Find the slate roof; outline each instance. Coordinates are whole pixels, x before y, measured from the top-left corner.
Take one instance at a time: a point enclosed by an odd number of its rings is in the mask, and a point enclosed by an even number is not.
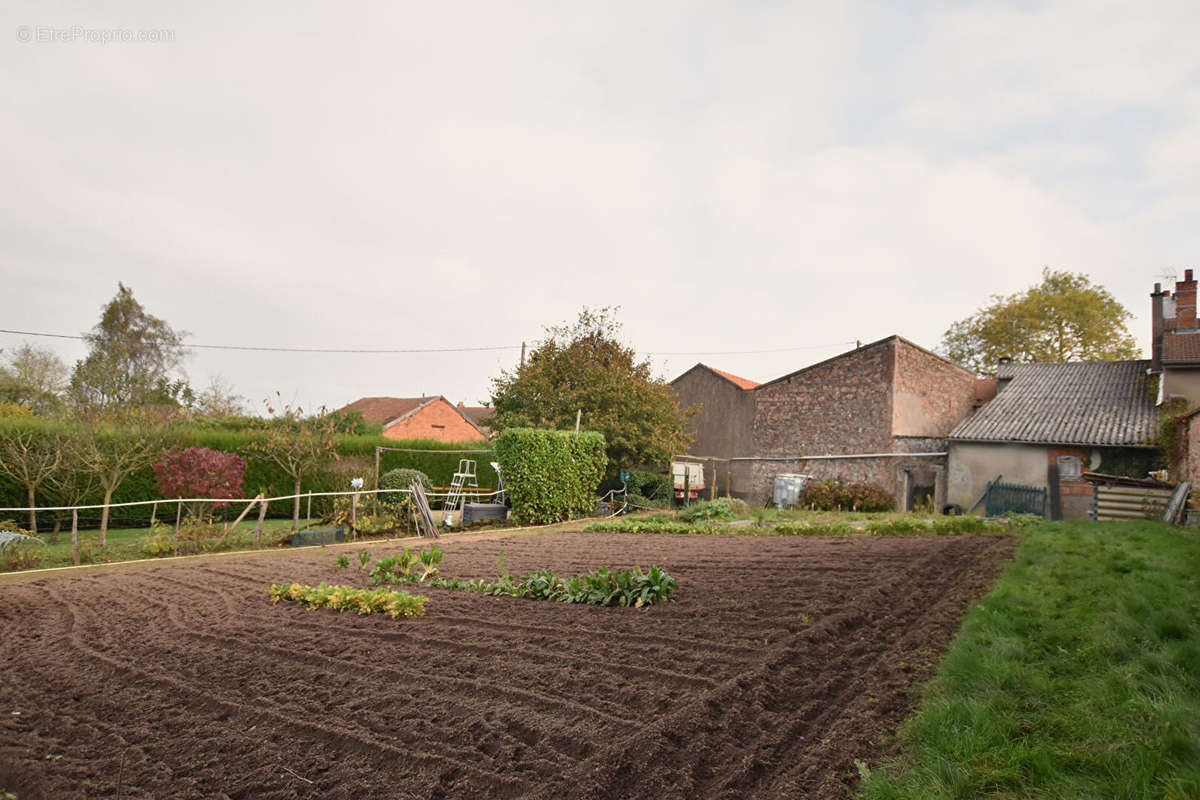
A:
[[[429,402],[438,399],[438,396],[411,398],[381,397],[366,397],[355,401],[340,409],[342,412],[356,410],[362,412],[365,420],[374,425],[383,425],[393,420],[407,416]]]
[[[1158,427],[1154,396],[1146,374],[1151,362],[1143,360],[1104,362],[1012,364],[1002,368],[997,377],[1002,387],[996,398],[959,424],[950,434],[951,440],[1103,446],[1144,446],[1154,444]]]
[[[1195,362],[1200,362],[1200,331],[1177,332],[1168,330],[1163,337],[1162,361],[1166,363]]]

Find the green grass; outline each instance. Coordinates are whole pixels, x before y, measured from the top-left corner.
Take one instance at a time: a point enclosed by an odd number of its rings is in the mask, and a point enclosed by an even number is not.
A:
[[[98,530],[88,530],[79,532],[81,563],[108,563],[133,560],[150,557],[141,547],[141,540],[149,535],[149,529],[144,528],[110,528],[107,533],[107,546],[101,550],[98,545]],[[59,531],[56,543],[50,545],[51,536],[48,531],[40,531],[37,536],[48,544],[44,547],[33,545],[26,550],[42,554],[35,568],[47,568],[73,565],[70,529]],[[251,549],[253,545],[253,533],[257,520],[249,520],[241,522],[235,531],[230,534],[222,551]],[[291,530],[291,519],[266,519],[263,524],[262,547],[269,546]],[[0,571],[4,567],[0,561]]]
[[[1148,521],[1121,523],[1045,523],[1030,527],[1014,560],[989,595],[971,610],[914,716],[900,731],[900,757],[875,770],[862,783],[865,798],[1200,798],[1200,532]]]

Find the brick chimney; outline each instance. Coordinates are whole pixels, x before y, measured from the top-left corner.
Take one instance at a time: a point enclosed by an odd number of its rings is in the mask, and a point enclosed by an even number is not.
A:
[[[1175,327],[1180,330],[1196,329],[1196,320],[1197,281],[1193,278],[1193,269],[1186,269],[1183,281],[1176,282],[1175,299],[1177,321]]]

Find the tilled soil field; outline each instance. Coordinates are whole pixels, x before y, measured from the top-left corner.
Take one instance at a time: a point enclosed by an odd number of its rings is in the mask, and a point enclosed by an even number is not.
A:
[[[333,569],[336,552],[317,548],[288,557],[256,556],[0,587],[0,785],[21,798],[520,798],[832,798],[845,796],[856,780],[854,761],[880,758],[886,737],[912,708],[912,688],[928,677],[968,604],[985,590],[1013,549],[1012,539],[995,537],[783,538],[558,533],[444,541],[444,577],[495,577],[499,552],[513,575],[545,566],[572,575],[600,566],[662,565],[679,581],[678,602],[637,610],[488,597],[473,592],[430,589],[426,616],[401,620],[269,604],[267,584],[286,581],[368,584],[365,571]]]

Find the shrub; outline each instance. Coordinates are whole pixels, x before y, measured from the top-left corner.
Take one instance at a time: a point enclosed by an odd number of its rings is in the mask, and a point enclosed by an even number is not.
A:
[[[801,494],[800,505],[816,510],[890,511],[895,508],[896,502],[894,496],[878,485],[866,482],[845,483],[839,478],[830,478],[809,483]]]
[[[594,432],[579,433],[534,429],[509,428],[496,437],[495,450],[512,504],[514,520],[526,524],[540,524],[556,522],[592,513],[595,506],[595,491],[603,476],[607,461],[604,436]]]
[[[668,474],[655,472],[647,470],[631,470],[628,485],[631,494],[637,494],[649,500],[669,503],[673,497],[674,486],[672,477]]]
[[[426,492],[432,492],[433,485],[429,477],[422,471],[409,468],[398,468],[387,471],[380,476],[378,489],[401,489],[408,490],[412,485],[414,481],[419,481]],[[413,504],[411,495],[397,492],[385,492],[378,495],[382,503],[404,511]]]
[[[165,498],[244,498],[242,486],[246,466],[246,462],[235,454],[204,448],[190,447],[166,451],[152,467],[159,492]],[[213,508],[227,505],[223,503],[213,503]]]
[[[719,498],[712,500],[699,502],[685,509],[679,513],[679,517],[685,521],[692,522],[704,520],[713,520],[728,521],[736,519],[749,513],[749,507],[743,500],[736,498]]]

